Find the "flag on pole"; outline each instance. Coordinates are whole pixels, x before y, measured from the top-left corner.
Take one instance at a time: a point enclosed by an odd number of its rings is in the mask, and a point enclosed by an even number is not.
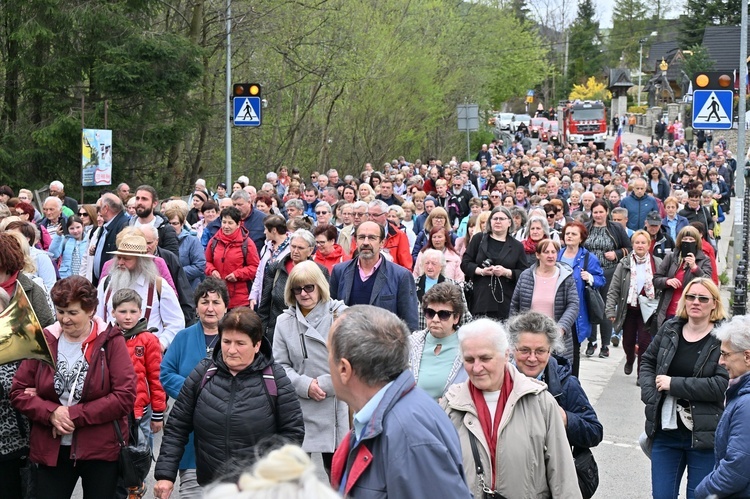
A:
[[[623,149],[622,144],[622,138],[623,126],[619,126],[617,135],[614,143],[613,150],[615,157],[615,159],[619,161],[619,159],[622,154]]]

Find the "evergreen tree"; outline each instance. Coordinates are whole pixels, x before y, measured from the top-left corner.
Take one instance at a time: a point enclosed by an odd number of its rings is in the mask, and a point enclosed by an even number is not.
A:
[[[598,75],[602,71],[601,56],[601,47],[599,31],[599,23],[595,19],[595,9],[593,0],[580,0],[578,4],[577,16],[570,29],[569,44],[569,76],[568,80],[570,85],[583,83],[590,77]]]
[[[608,51],[609,57],[609,67],[634,67],[638,64],[639,40],[651,31],[650,26],[651,20],[647,18],[648,8],[644,0],[622,0],[615,5],[613,12],[613,27],[610,34]]]

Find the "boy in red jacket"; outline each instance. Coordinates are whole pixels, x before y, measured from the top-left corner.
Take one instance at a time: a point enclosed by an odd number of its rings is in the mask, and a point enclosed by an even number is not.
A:
[[[160,342],[156,336],[147,328],[148,322],[146,318],[142,317],[142,298],[133,289],[120,289],[112,297],[113,319],[123,332],[137,379],[137,391],[134,412],[135,421],[153,449],[153,433],[157,433],[163,429],[163,415],[166,410],[166,394],[160,382],[160,365],[162,358]],[[142,497],[141,490],[129,491],[129,497]]]

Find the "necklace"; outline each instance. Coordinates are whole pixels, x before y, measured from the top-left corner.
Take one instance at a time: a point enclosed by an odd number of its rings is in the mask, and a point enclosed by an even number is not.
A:
[[[216,334],[213,339],[207,347],[206,350],[207,355],[211,355],[213,351],[218,338],[218,334]]]

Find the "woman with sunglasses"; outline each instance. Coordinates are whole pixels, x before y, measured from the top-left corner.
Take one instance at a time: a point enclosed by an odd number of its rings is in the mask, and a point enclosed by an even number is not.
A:
[[[620,260],[632,251],[632,245],[625,230],[621,224],[611,222],[608,217],[609,205],[605,200],[597,199],[591,205],[592,220],[585,224],[589,235],[584,244],[585,248],[591,252],[598,260],[603,270],[606,284],[598,290],[606,303],[610,283]],[[587,357],[593,356],[597,347],[597,325],[601,338],[601,346],[599,358],[609,358],[609,346],[612,335],[612,323],[607,317],[599,324],[592,324],[590,334],[588,338],[588,345],[585,353]],[[619,338],[614,345],[619,345]]]
[[[651,448],[652,491],[655,499],[677,498],[682,477],[687,466],[687,483],[686,498],[695,498],[695,488],[712,471],[714,464],[714,443],[717,426],[723,412],[725,391],[728,385],[728,372],[720,365],[721,343],[711,332],[726,317],[717,286],[709,278],[695,278],[686,284],[679,300],[676,316],[664,323],[642,357],[641,372],[641,399],[646,405],[646,420],[645,429]]]
[[[330,478],[331,461],[337,445],[349,430],[348,406],[335,397],[328,362],[328,335],[334,321],[348,307],[341,301],[331,299],[327,279],[317,264],[311,261],[302,261],[291,270],[284,289],[284,298],[288,308],[277,318],[273,340],[273,357],[284,369],[300,401],[305,427],[305,437],[301,447],[308,453],[321,453],[325,470]]]
[[[413,333],[409,338],[409,360],[417,385],[436,400],[440,399],[448,388],[453,384],[465,381],[467,376],[458,347],[457,330],[464,321],[466,310],[461,287],[447,281],[436,284],[425,293],[421,303],[424,314],[424,328]]]
[[[712,274],[711,262],[702,249],[702,238],[698,228],[689,226],[682,229],[678,234],[674,250],[668,254],[657,268],[654,277],[654,287],[662,292],[656,314],[656,328],[661,327],[663,323],[676,315],[682,290],[694,279],[703,277],[710,278]]]
[[[78,210],[77,215],[83,222],[85,238],[89,239],[92,232],[97,226],[97,214],[96,205],[92,204],[80,204]]]

